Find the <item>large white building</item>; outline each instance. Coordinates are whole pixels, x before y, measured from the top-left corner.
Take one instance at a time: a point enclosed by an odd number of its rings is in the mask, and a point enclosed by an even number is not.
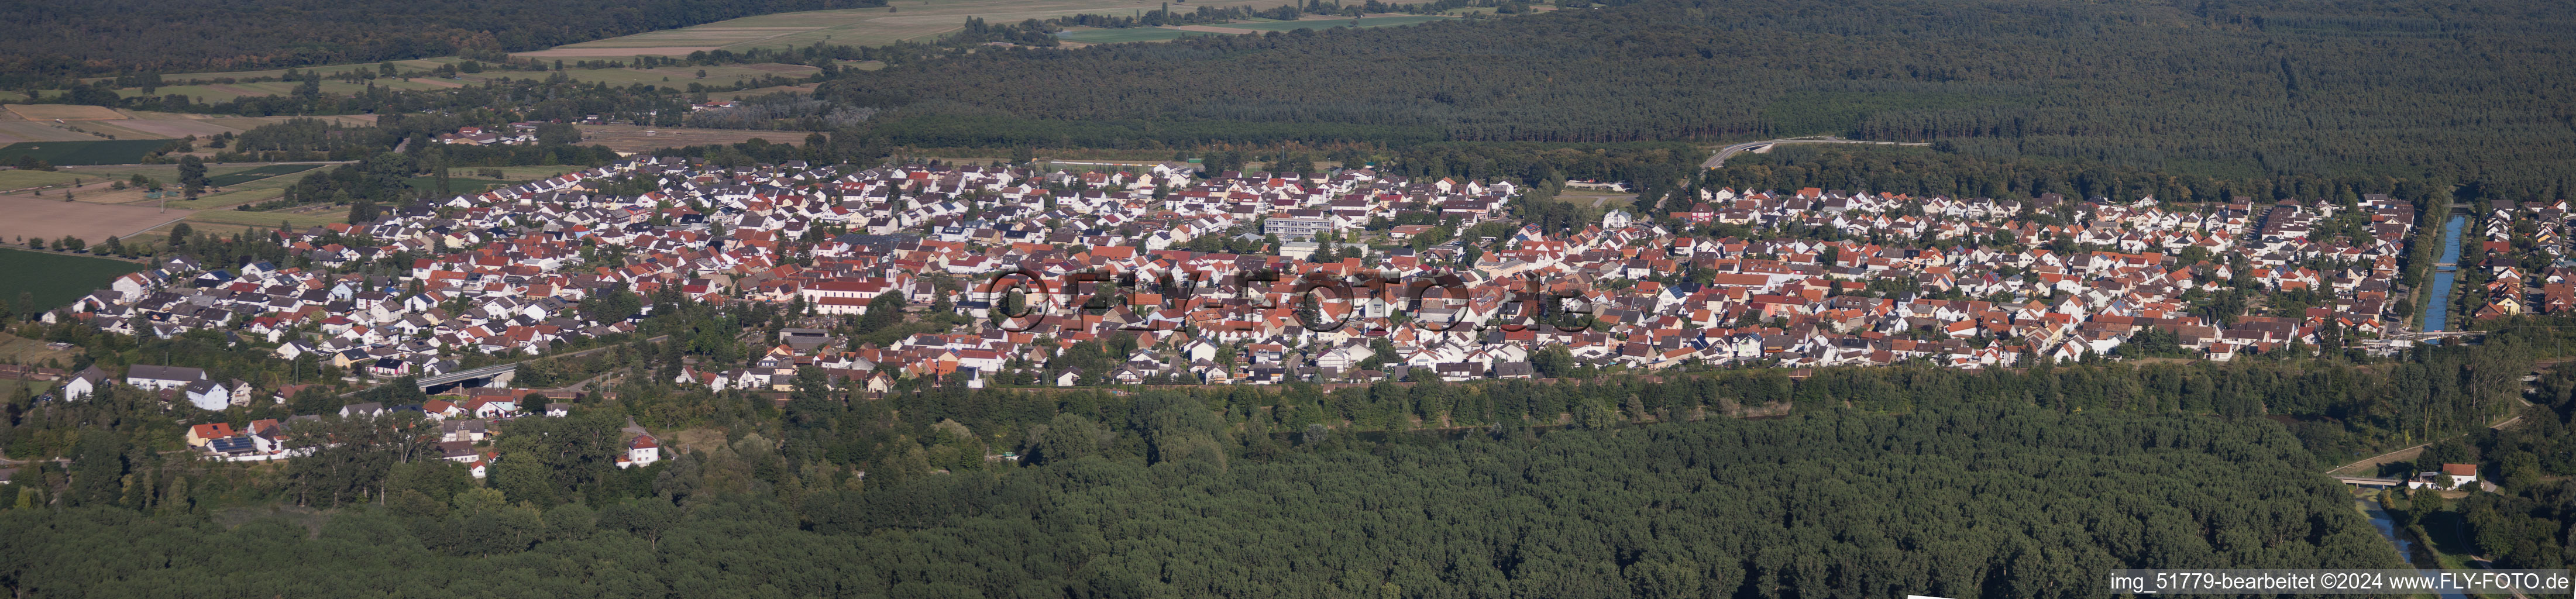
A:
[[[208,379],[203,370],[195,368],[146,365],[133,365],[129,369],[125,380],[126,384],[141,389],[153,391],[182,388],[197,382]]]

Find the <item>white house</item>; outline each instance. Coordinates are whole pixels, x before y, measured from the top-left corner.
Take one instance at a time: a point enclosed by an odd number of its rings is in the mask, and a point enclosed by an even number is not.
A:
[[[657,439],[648,434],[639,436],[630,443],[627,454],[617,462],[617,467],[622,468],[648,466],[660,459]]]
[[[194,368],[147,365],[133,365],[129,369],[125,380],[126,384],[142,389],[154,391],[182,388],[194,383],[208,379],[203,370]]]
[[[2441,470],[2420,472],[2416,480],[2409,482],[2409,487],[2418,489],[2428,487],[2454,489],[2476,488],[2477,479],[2477,467],[2473,464],[2462,464],[2444,463]]]
[[[98,388],[107,384],[112,380],[111,376],[97,366],[93,365],[82,370],[62,386],[61,393],[64,400],[78,400],[86,398],[95,392]]]
[[[212,411],[221,411],[231,404],[232,390],[221,383],[208,380],[201,380],[189,384],[184,387],[186,395],[190,403],[201,409]]]

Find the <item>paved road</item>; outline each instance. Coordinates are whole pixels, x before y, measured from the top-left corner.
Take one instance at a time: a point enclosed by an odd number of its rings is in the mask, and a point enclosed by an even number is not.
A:
[[[1736,154],[1772,145],[1791,143],[1835,143],[1916,146],[1928,146],[1932,144],[1917,142],[1894,142],[1847,140],[1832,136],[1791,138],[1742,143],[1728,146],[1717,151],[1712,158],[1702,163],[1702,168],[1713,169],[1723,167],[1726,160]]]

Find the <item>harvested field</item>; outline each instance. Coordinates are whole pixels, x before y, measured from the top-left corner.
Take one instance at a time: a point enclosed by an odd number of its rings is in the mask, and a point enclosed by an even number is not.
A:
[[[579,47],[567,46],[546,50],[518,53],[513,56],[537,58],[606,58],[629,57],[641,55],[672,56],[682,56],[694,52],[722,49],[722,46],[684,46],[634,47]]]
[[[36,105],[12,104],[4,106],[7,111],[25,120],[119,120],[129,117],[112,109],[99,106],[60,104],[40,104]]]
[[[174,209],[164,212],[147,205],[116,205],[85,202],[64,202],[57,196],[0,195],[0,213],[10,214],[10,218],[0,219],[0,238],[13,239],[30,236],[57,238],[67,235],[97,243],[111,236],[128,236],[192,215],[192,211]]]
[[[96,136],[69,130],[50,121],[30,121],[9,120],[0,122],[0,145],[21,142],[52,141],[84,141],[102,139]]]
[[[803,140],[805,134],[801,132],[657,127],[614,124],[610,125],[582,125],[578,127],[584,134],[583,145],[600,144],[620,152],[642,152],[671,147],[713,144],[731,144],[759,138],[775,143],[790,144]]]
[[[58,124],[51,121],[0,120],[0,146],[22,142],[88,141],[109,141],[97,134],[113,135],[118,140],[173,139],[193,135],[204,138],[227,132],[234,133],[299,117],[213,117],[202,115],[135,111],[121,111],[128,117],[121,120],[68,121]],[[372,125],[375,119],[373,114],[309,117],[354,126]]]
[[[998,23],[1084,14],[1129,14],[1141,9],[1152,9],[1150,3],[1115,0],[929,0],[918,3],[906,2],[894,13],[883,7],[797,12],[755,16],[673,30],[659,31],[516,54],[524,57],[559,58],[581,57],[612,58],[644,54],[676,56],[704,50],[801,47],[819,42],[840,45],[874,46],[938,36],[958,30],[968,16]],[[1281,3],[1275,0],[1205,0],[1188,6],[1271,8]]]

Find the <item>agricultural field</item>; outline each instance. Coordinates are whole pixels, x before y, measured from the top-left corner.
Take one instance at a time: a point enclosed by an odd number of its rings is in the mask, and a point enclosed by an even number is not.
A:
[[[30,236],[56,238],[69,235],[95,244],[111,236],[129,236],[191,215],[192,211],[175,208],[164,211],[153,205],[120,205],[82,201],[66,202],[52,195],[40,197],[21,195],[0,195],[0,214],[7,214],[10,218],[0,219],[0,245]],[[0,273],[0,280],[5,280],[8,275]],[[92,186],[103,194],[103,187]]]
[[[0,115],[0,145],[21,142],[50,141],[86,141],[106,139],[102,135],[89,133],[96,128],[96,122],[82,122],[77,124],[65,122],[11,120]]]
[[[57,165],[125,164],[138,162],[152,151],[170,143],[161,139],[121,139],[119,140],[19,142],[0,147],[0,164],[14,164],[23,157],[29,156]]]
[[[317,211],[299,211],[289,210],[268,212],[228,210],[208,210],[196,212],[186,220],[201,229],[214,230],[232,230],[239,227],[253,227],[261,229],[274,229],[282,223],[298,228],[323,225],[346,221],[347,207],[325,206]]]
[[[1091,43],[1110,43],[1156,41],[1166,41],[1192,35],[1217,35],[1218,33],[1191,31],[1160,27],[1140,27],[1136,28],[1102,29],[1081,28],[1071,29],[1056,34],[1059,39],[1068,42]]]
[[[621,87],[641,83],[676,90],[684,90],[688,84],[693,82],[711,85],[731,85],[738,81],[775,75],[786,77],[808,77],[820,71],[813,66],[766,63],[758,64],[698,66],[674,66],[645,69],[622,68],[606,69],[568,69],[563,72],[572,79],[586,83],[595,82]],[[551,72],[543,74],[520,72],[485,73],[494,77],[550,76]],[[701,70],[707,74],[705,78],[695,77]]]
[[[0,192],[38,187],[69,184],[75,180],[84,178],[81,174],[59,171],[10,170],[0,170]],[[85,178],[96,181],[98,176],[92,175]]]
[[[516,54],[525,57],[574,59],[617,58],[644,54],[678,56],[698,51],[798,47],[818,43],[871,46],[930,37],[958,30],[967,17],[980,17],[989,22],[1011,22],[1083,14],[1124,14],[1159,8],[1156,2],[1137,0],[930,0],[919,2],[904,0],[892,7],[799,12],[748,17],[690,27],[645,33]],[[1280,0],[1213,0],[1192,3],[1182,8],[1244,6],[1267,8],[1285,3]]]
[[[107,107],[97,106],[57,104],[33,104],[31,105],[6,105],[6,110],[21,119],[30,120],[114,120],[127,118],[123,114]]]
[[[1427,15],[1388,15],[1355,19],[1342,18],[1306,19],[1295,21],[1276,21],[1260,23],[1239,23],[1223,25],[1219,27],[1264,31],[1290,31],[1303,28],[1322,29],[1337,27],[1356,27],[1365,28],[1408,25],[1435,21],[1456,20],[1450,17]]]
[[[296,82],[270,81],[268,82],[195,85],[179,85],[158,87],[146,95],[141,88],[124,88],[116,91],[123,97],[184,95],[199,103],[221,103],[245,97],[275,96],[291,93],[300,83]],[[423,90],[458,87],[462,84],[443,84],[428,78],[407,79],[378,79],[370,81],[374,86],[399,90]],[[369,85],[326,79],[318,85],[323,94],[348,95],[363,93]]]
[[[1078,28],[1059,33],[1056,37],[1067,42],[1088,43],[1108,43],[1154,41],[1165,41],[1193,35],[1233,35],[1302,29],[1326,29],[1338,27],[1380,27],[1406,25],[1453,19],[1453,17],[1426,15],[1389,15],[1361,18],[1356,20],[1345,18],[1314,18],[1292,21],[1282,21],[1253,19],[1224,24],[1112,29],[1098,29]]]
[[[620,124],[578,126],[583,134],[583,145],[604,145],[618,152],[644,152],[663,148],[695,145],[740,143],[755,138],[783,144],[801,143],[807,132],[653,127]]]
[[[305,163],[303,164],[277,164],[257,167],[240,171],[210,177],[210,183],[216,187],[227,187],[276,176],[298,173],[317,168],[323,165],[315,163]]]
[[[76,105],[7,105],[0,108],[0,145],[25,142],[93,141],[152,139],[174,139],[193,135],[204,138],[227,132],[235,133],[296,117],[232,117],[140,111]],[[21,115],[63,114],[72,109],[80,109],[91,118],[56,122],[50,119],[30,120]],[[349,125],[365,125],[374,123],[374,115],[342,115],[337,116],[307,117],[334,121]]]
[[[196,80],[271,78],[283,77],[287,69],[272,70],[167,74],[163,76],[164,81],[175,83]],[[462,58],[450,57],[393,61],[399,69],[406,71],[431,70],[446,64],[461,62]],[[298,68],[298,72],[319,72],[328,76],[354,71],[379,69],[378,63],[332,65]],[[102,78],[83,79],[82,83],[92,83]]]
[[[32,293],[38,306],[48,309],[68,305],[82,296],[104,287],[116,277],[148,268],[145,264],[98,257],[17,249],[0,249],[0,298],[9,298],[13,301],[21,293]]]
[[[717,92],[709,93],[708,97],[712,100],[731,100],[762,96],[780,93],[789,93],[810,94],[818,88],[818,84],[806,84],[790,86],[776,86],[729,92]]]

